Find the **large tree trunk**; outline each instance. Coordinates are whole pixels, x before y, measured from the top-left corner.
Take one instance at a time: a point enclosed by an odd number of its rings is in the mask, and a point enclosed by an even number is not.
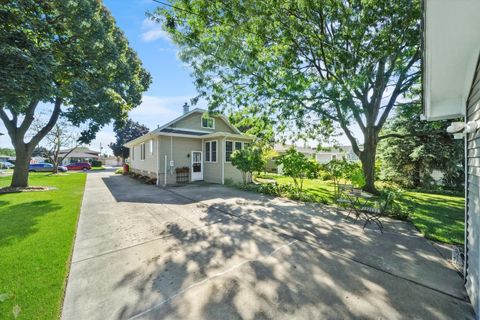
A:
[[[14,146],[16,154],[16,158],[14,170],[11,182],[11,187],[28,187],[29,170],[29,166],[32,152],[29,150],[26,144],[22,142],[17,142]]]
[[[365,185],[363,189],[368,192],[375,194],[378,194],[378,191],[375,186],[375,164],[377,144],[374,138],[369,139],[365,136],[365,140],[364,148],[360,155],[360,158],[365,179]]]

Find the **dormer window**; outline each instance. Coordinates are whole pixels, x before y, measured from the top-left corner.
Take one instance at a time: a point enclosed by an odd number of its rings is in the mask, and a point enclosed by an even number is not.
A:
[[[215,127],[215,119],[211,117],[205,116],[203,116],[201,120],[202,122],[202,128],[214,129]]]

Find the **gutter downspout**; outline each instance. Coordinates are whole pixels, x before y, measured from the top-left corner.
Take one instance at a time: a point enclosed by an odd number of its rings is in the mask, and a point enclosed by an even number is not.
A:
[[[171,136],[171,146],[170,150],[171,148],[170,156],[171,162],[173,159],[173,136]],[[173,175],[173,168],[174,167],[170,166],[170,174]]]

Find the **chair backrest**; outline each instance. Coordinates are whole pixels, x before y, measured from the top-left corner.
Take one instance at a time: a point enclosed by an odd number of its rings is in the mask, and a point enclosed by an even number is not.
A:
[[[393,196],[391,192],[387,192],[387,195],[380,209],[382,214],[385,214],[391,204],[393,200]]]
[[[352,191],[353,189],[353,185],[347,184],[338,184],[338,192]]]

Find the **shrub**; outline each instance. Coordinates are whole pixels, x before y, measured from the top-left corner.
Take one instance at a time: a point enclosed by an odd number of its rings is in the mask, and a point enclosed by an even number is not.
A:
[[[403,220],[409,220],[413,209],[412,207],[406,204],[404,192],[400,189],[387,189],[381,193],[381,197],[382,201],[382,205],[384,205],[385,201],[389,201],[386,214],[396,219]]]
[[[313,179],[318,177],[318,174],[320,167],[318,163],[315,160],[309,159],[303,154],[299,152],[293,148],[290,148],[286,153],[282,155],[278,158],[277,163],[283,166],[282,170],[285,175],[292,178],[294,182],[295,189],[299,197],[303,190],[303,182],[305,178]]]
[[[115,172],[115,174],[123,174],[123,168],[118,168]]]
[[[94,167],[102,167],[102,165],[103,165],[101,161],[97,160],[92,160],[91,162],[91,166]]]
[[[263,159],[261,149],[257,148],[246,148],[234,151],[231,157],[231,164],[242,172],[243,185],[245,185],[248,179],[252,177],[252,173],[256,171],[258,172],[263,170],[265,164],[265,160]]]

